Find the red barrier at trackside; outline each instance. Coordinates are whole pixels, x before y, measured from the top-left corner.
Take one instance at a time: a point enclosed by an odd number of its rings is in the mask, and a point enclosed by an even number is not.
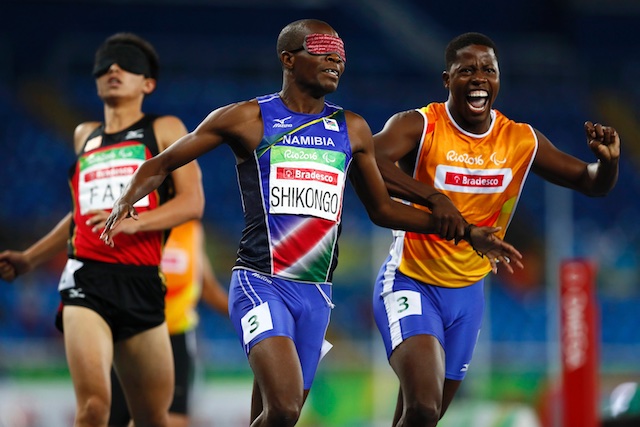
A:
[[[560,268],[560,296],[562,377],[563,381],[562,394],[563,401],[562,408],[563,427],[596,427],[600,425],[599,406],[599,367],[600,319],[596,296],[596,268],[591,261],[579,259],[562,261]]]

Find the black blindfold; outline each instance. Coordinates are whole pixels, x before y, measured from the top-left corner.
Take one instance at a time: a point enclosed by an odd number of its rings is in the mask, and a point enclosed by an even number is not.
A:
[[[124,44],[114,44],[106,47],[96,54],[92,75],[97,78],[107,73],[111,65],[115,63],[124,70],[136,74],[143,75],[146,77],[151,77],[151,68],[148,59],[141,49],[135,46]]]

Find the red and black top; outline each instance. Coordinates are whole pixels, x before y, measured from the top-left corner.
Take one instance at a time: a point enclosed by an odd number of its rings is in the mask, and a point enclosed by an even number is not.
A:
[[[98,127],[88,136],[75,164],[69,169],[69,183],[72,194],[73,206],[73,214],[68,247],[68,257],[72,258],[119,264],[155,266],[160,264],[163,246],[168,233],[164,231],[141,232],[131,235],[120,233],[114,237],[115,247],[106,246],[99,238],[100,233],[92,233],[92,226],[85,225],[91,210],[102,210],[111,211],[114,203],[122,193],[134,173],[144,161],[158,154],[159,150],[153,127],[153,123],[157,116],[147,115],[139,121],[119,132],[112,134],[104,133],[104,124]],[[173,196],[173,183],[169,177],[157,190],[144,197],[134,205],[139,213],[154,209]]]

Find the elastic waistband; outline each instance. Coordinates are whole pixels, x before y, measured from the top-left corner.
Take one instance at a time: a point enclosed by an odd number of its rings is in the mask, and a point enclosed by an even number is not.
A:
[[[112,273],[133,274],[140,274],[147,275],[152,274],[157,275],[160,271],[159,266],[136,265],[122,264],[108,263],[78,258],[77,260],[81,262],[89,268]]]
[[[241,265],[237,265],[232,267],[232,271],[246,271],[250,273],[255,273],[266,277],[270,279],[276,279],[285,281],[296,284],[307,285],[322,286],[326,285],[328,286],[332,286],[332,282],[317,282],[298,280],[284,277],[264,272]]]

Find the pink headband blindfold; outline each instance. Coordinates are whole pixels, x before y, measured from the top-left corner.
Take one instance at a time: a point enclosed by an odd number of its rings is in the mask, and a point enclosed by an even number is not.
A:
[[[310,54],[315,55],[325,55],[335,53],[341,58],[343,62],[346,62],[346,54],[344,44],[341,38],[332,35],[315,33],[313,34],[306,35],[304,40],[303,47],[294,51],[305,50]]]

